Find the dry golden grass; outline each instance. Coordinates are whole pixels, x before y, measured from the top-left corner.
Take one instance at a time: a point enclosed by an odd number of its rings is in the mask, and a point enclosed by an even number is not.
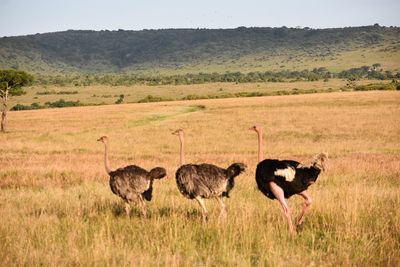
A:
[[[9,113],[9,132],[0,135],[0,266],[38,265],[127,266],[341,266],[400,265],[400,259],[400,115],[400,94],[396,92],[357,92],[285,96],[117,105],[14,112]],[[265,157],[308,161],[316,153],[326,150],[330,155],[330,167],[309,190],[315,202],[306,218],[303,232],[293,237],[289,235],[278,202],[267,199],[256,188],[254,177],[257,155],[256,133],[246,130],[256,122],[265,128]],[[244,162],[250,167],[245,174],[238,177],[230,198],[226,200],[229,218],[225,224],[218,219],[218,206],[211,200],[207,202],[211,214],[209,223],[203,225],[197,204],[182,197],[176,188],[174,174],[179,164],[179,144],[177,138],[169,133],[178,128],[185,128],[187,143],[186,158],[189,163],[208,162],[227,167],[231,162]],[[113,168],[135,163],[147,169],[161,165],[167,169],[168,178],[155,182],[154,200],[149,204],[151,218],[143,219],[138,209],[129,219],[125,216],[121,200],[111,193],[102,160],[103,146],[95,140],[104,134],[110,137],[110,160]],[[288,201],[296,214],[302,205],[301,198],[295,196]]]

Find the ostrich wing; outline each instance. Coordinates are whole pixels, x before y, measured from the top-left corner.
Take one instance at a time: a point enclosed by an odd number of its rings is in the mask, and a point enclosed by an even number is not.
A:
[[[200,179],[199,179],[201,183],[204,187],[207,187],[212,194],[218,194],[223,192],[226,188],[227,181],[228,179],[226,174],[226,170],[214,165],[210,164],[200,164],[202,165],[198,165],[197,171]]]
[[[201,196],[207,198],[217,195],[225,190],[227,181],[226,170],[210,164],[202,164],[198,165],[192,164],[182,165],[177,171],[176,174],[176,179],[178,187],[181,193],[189,198],[193,198],[197,196]]]
[[[148,172],[140,167],[135,165],[131,165],[123,168],[120,168],[110,173],[110,185],[113,192],[123,198],[126,198],[130,193],[137,194],[141,194],[149,188],[150,184],[150,179],[148,176]]]

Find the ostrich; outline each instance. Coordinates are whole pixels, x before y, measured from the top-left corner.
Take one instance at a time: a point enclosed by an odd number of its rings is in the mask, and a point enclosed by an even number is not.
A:
[[[306,190],[312,184],[316,181],[320,172],[325,170],[328,157],[327,153],[321,153],[315,156],[310,165],[303,165],[296,161],[291,160],[263,159],[263,128],[257,125],[250,128],[250,130],[254,130],[258,136],[258,164],[256,170],[256,180],[259,190],[266,196],[271,199],[277,199],[280,203],[282,207],[288,223],[289,232],[293,233],[293,229],[291,217],[291,212],[285,199],[297,194],[303,197],[304,201],[304,206],[299,216],[296,221],[296,230],[299,231],[303,222],[305,214],[309,208],[312,202],[311,197]]]
[[[233,163],[226,169],[224,169],[214,165],[205,163],[197,165],[198,164],[185,164],[184,153],[184,133],[182,129],[179,129],[171,134],[178,135],[180,142],[180,167],[176,172],[176,180],[178,188],[182,195],[190,199],[194,199],[198,202],[202,209],[202,214],[203,222],[207,221],[208,217],[208,212],[205,205],[204,199],[215,198],[219,203],[221,210],[220,216],[224,218],[227,216],[226,207],[223,201],[223,197],[229,198],[229,193],[233,188],[235,183],[234,178],[244,171],[248,167],[242,163]]]
[[[152,198],[153,184],[154,179],[160,179],[166,176],[166,169],[159,167],[154,168],[149,172],[139,166],[131,165],[113,170],[111,169],[108,158],[108,145],[109,141],[107,136],[103,136],[96,140],[104,143],[105,149],[104,158],[105,170],[110,176],[109,182],[112,192],[122,198],[125,202],[125,210],[128,217],[130,216],[131,207],[131,203],[140,204],[143,216],[147,218],[147,213],[146,204],[144,200],[151,201]]]

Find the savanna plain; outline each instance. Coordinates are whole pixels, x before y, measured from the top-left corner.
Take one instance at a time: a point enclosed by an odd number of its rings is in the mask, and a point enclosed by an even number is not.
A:
[[[8,131],[0,136],[0,266],[399,266],[400,260],[400,93],[395,91],[341,92],[304,95],[278,96],[115,105],[8,112]],[[256,123],[264,126],[265,158],[293,159],[306,163],[316,154],[323,151],[329,153],[330,159],[328,168],[308,190],[315,201],[306,217],[302,231],[293,236],[288,233],[286,222],[278,202],[267,199],[256,189],[255,172],[257,161],[257,136],[247,129]],[[219,207],[215,200],[205,201],[210,213],[208,222],[203,224],[198,204],[183,197],[177,189],[174,176],[179,164],[179,141],[171,132],[179,128],[186,129],[186,161],[192,163],[208,162],[225,168],[234,162],[242,162],[248,165],[247,171],[238,177],[230,198],[225,200],[228,210],[228,219],[219,219]],[[134,164],[150,169],[156,166],[166,167],[168,177],[155,182],[148,218],[141,217],[140,209],[136,208],[129,218],[125,215],[123,202],[111,192],[103,163],[104,146],[95,140],[106,134],[110,140],[110,161],[113,168]],[[288,200],[295,216],[302,208],[302,198],[295,196]]]

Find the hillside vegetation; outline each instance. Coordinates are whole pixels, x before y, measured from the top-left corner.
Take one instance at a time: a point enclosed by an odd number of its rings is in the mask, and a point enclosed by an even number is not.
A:
[[[400,53],[400,29],[396,27],[383,27],[373,26],[326,29],[294,28],[249,28],[241,27],[234,29],[175,29],[132,31],[78,31],[72,30],[68,31],[24,36],[0,38],[0,68],[15,68],[43,74],[82,73],[143,73],[156,75],[161,74],[182,74],[186,73],[240,71],[245,73],[255,71],[303,70],[324,67],[331,71],[338,72],[345,69],[381,63],[384,70],[399,71]]]

